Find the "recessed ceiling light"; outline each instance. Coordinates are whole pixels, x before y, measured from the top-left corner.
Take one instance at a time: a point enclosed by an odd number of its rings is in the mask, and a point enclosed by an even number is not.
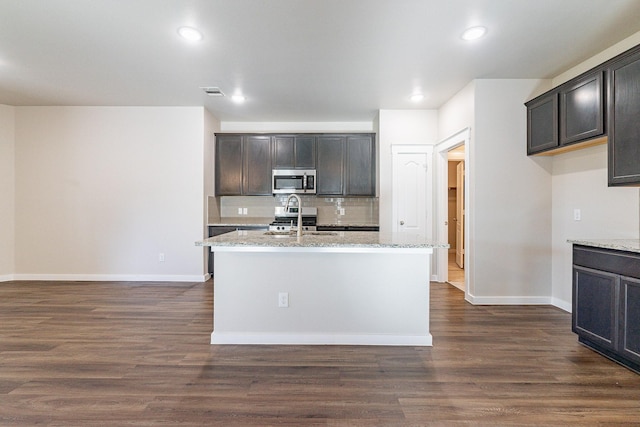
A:
[[[424,99],[424,95],[421,93],[416,93],[412,95],[411,94],[410,100],[413,102],[419,102],[423,100]]]
[[[231,100],[232,98],[232,101],[237,103],[241,103],[245,101],[245,97],[243,95],[235,94],[237,95],[232,95]]]
[[[465,40],[469,41],[478,39],[482,37],[486,34],[487,30],[487,28],[482,26],[474,26],[476,27],[471,27],[464,31],[461,36],[462,39]]]
[[[183,38],[188,41],[193,42],[199,41],[203,39],[203,36],[201,32],[195,28],[186,26],[178,28],[177,33]]]

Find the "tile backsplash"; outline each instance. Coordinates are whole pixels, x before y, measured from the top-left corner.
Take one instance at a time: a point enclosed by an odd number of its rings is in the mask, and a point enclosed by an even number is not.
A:
[[[378,197],[333,197],[307,196],[301,195],[302,206],[316,207],[318,211],[318,224],[347,224],[378,225],[379,218],[378,205]],[[275,206],[284,206],[288,195],[278,195],[276,196],[228,196],[216,197],[210,196],[208,202],[208,215],[209,223],[219,222],[221,218],[246,217],[261,218],[273,218]],[[246,209],[246,214],[239,214],[239,210],[243,213]]]

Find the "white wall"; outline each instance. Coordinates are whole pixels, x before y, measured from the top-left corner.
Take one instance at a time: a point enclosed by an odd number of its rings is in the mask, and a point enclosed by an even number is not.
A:
[[[633,188],[607,187],[607,146],[603,145],[553,156],[552,161],[552,177],[553,198],[552,219],[553,223],[552,240],[553,265],[552,272],[552,300],[554,304],[567,310],[571,310],[572,277],[571,272],[572,248],[566,239],[595,238],[631,238],[636,239],[640,238],[639,221],[639,189]],[[557,86],[574,77],[631,48],[640,43],[640,31],[628,38],[570,69],[553,79],[553,86]],[[573,211],[581,208],[581,222],[573,221]]]
[[[438,112],[434,110],[380,110],[378,118],[379,162],[379,223],[381,232],[392,232],[392,165],[391,146],[397,144],[422,144],[433,145],[437,142],[438,130]]]
[[[526,157],[526,109],[524,103],[541,83],[538,79],[520,80],[475,80],[475,132],[470,144],[470,179],[473,197],[468,210],[473,217],[469,238],[473,251],[471,260],[474,277],[473,301],[480,303],[548,303],[551,292],[551,256],[549,249],[551,242],[551,188],[550,161]]]
[[[597,66],[619,54],[639,44],[640,44],[640,32],[638,32],[625,39],[568,70],[552,79],[552,87],[555,87]]]
[[[550,298],[551,256],[548,251],[551,238],[551,222],[549,216],[551,208],[551,190],[550,161],[531,160],[526,155],[526,111],[524,103],[543,82],[539,80],[474,80],[439,109],[439,136],[442,140],[468,127],[472,130],[467,148],[468,161],[465,167],[469,182],[466,214],[469,226],[467,230],[467,263],[468,299],[475,303],[546,303]]]
[[[15,108],[10,106],[0,105],[0,281],[11,280],[14,270],[14,255],[15,235],[14,231],[15,221],[15,170],[14,166],[15,152],[15,131],[14,127],[15,117]]]
[[[373,121],[369,122],[231,122],[225,121],[220,123],[220,132],[242,132],[249,133],[254,132],[258,133],[281,132],[375,132],[375,126]]]
[[[553,160],[553,208],[552,212],[553,228],[553,286],[552,293],[555,304],[567,310],[571,309],[572,280],[571,267],[572,261],[571,244],[567,243],[567,239],[592,239],[639,238],[638,219],[638,188],[607,187],[607,160],[606,145],[601,145],[555,156]],[[574,209],[581,209],[581,220],[575,222],[573,218]]]
[[[438,109],[438,141],[442,141],[466,128],[471,128],[471,137],[473,140],[473,133],[475,129],[474,123],[475,117],[475,80],[468,84],[443,105]]]
[[[204,154],[204,116],[202,107],[17,107],[15,124],[16,142],[16,248],[15,271],[17,279],[138,280],[202,280],[205,269],[202,252],[194,243],[203,236],[204,188],[203,158]],[[159,253],[165,253],[165,262],[159,262]]]
[[[214,196],[215,192],[215,181],[214,172],[215,156],[214,151],[215,133],[220,131],[220,121],[207,110],[203,110],[204,116],[203,149],[203,186],[204,190],[202,195],[203,201],[202,238],[208,238],[208,229],[207,224],[209,221],[209,196]],[[208,259],[209,248],[205,247],[202,253],[204,265],[207,265]]]

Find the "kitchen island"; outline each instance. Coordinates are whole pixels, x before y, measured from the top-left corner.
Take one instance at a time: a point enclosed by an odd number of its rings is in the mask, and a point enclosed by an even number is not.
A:
[[[211,344],[314,344],[431,346],[432,339],[429,329],[429,296],[430,258],[433,248],[443,248],[449,245],[430,241],[421,236],[407,233],[389,234],[374,232],[310,232],[298,237],[294,234],[257,231],[237,231],[210,238],[195,244],[210,247],[215,254],[214,307],[214,326],[211,338]]]

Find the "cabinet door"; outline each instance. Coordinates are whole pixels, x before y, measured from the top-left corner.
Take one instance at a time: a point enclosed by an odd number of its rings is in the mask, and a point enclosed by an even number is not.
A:
[[[603,72],[600,71],[574,82],[568,87],[561,89],[560,94],[560,144],[563,145],[604,135],[604,107],[603,84]]]
[[[345,152],[345,136],[319,136],[317,139],[317,195],[342,195],[344,191],[344,174]]]
[[[242,136],[238,135],[216,135],[215,160],[215,183],[216,195],[220,196],[227,195],[242,195],[243,158],[242,153]]]
[[[246,136],[244,140],[243,152],[244,158],[243,191],[243,195],[268,195],[272,194],[271,178],[272,170],[271,163],[270,136]]]
[[[624,278],[621,280],[620,297],[620,350],[622,355],[628,359],[636,363],[640,363],[640,280],[636,279]]]
[[[621,185],[631,185],[640,184],[640,119],[640,59],[640,52],[635,53],[611,64],[608,70],[609,76],[608,135],[608,174],[610,186]]]
[[[526,104],[527,108],[527,155],[534,154],[554,148],[559,147],[558,130],[558,94],[555,92]]]
[[[308,169],[316,169],[316,140],[315,136],[309,135],[299,135],[295,137],[294,146],[295,160],[294,164],[295,168]]]
[[[345,195],[358,196],[371,196],[375,195],[375,142],[372,135],[364,135],[360,136],[348,136],[346,145],[347,149],[346,178],[346,188]]]
[[[573,301],[572,328],[575,333],[607,349],[616,350],[618,337],[618,306],[619,276],[597,270],[573,266]]]
[[[273,169],[315,169],[316,165],[315,157],[316,151],[315,136],[311,135],[297,135],[293,136],[277,136],[273,138]]]
[[[295,167],[295,152],[294,148],[295,138],[294,136],[277,136],[273,138],[273,155],[272,160],[274,169],[291,169]]]

